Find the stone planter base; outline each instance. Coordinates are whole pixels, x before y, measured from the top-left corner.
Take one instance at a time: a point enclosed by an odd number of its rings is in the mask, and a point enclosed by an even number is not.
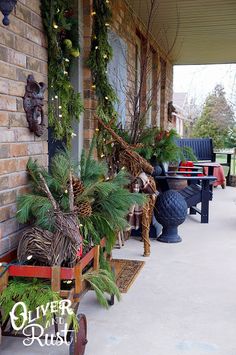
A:
[[[182,239],[178,234],[178,228],[176,227],[172,227],[166,226],[168,227],[163,227],[163,229],[162,234],[156,239],[160,242],[169,243],[177,243],[182,241]]]

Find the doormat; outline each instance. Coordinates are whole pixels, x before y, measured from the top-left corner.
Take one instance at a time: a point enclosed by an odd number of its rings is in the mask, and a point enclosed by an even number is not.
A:
[[[135,280],[145,263],[144,261],[133,260],[119,259],[113,259],[111,262],[111,266],[115,268],[116,282],[117,285],[121,293],[127,293],[128,290],[131,286]]]

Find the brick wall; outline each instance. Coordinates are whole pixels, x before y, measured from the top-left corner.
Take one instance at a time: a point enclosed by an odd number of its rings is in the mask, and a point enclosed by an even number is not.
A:
[[[38,138],[29,131],[23,106],[23,99],[27,76],[32,73],[36,80],[47,83],[47,59],[46,38],[43,32],[42,20],[40,14],[40,0],[18,0],[15,12],[10,15],[10,25],[6,27],[0,24],[0,256],[16,246],[18,242],[20,227],[15,217],[16,209],[16,199],[18,195],[27,191],[27,177],[25,169],[29,156],[34,158],[47,167],[48,156],[47,131],[42,137]],[[0,16],[0,22],[2,21],[2,16]],[[45,111],[48,109],[45,104]]]
[[[113,0],[111,3],[113,16],[113,20],[110,28],[123,39],[127,45],[127,59],[128,81],[127,85],[128,91],[132,93],[134,91],[135,73],[135,55],[137,39],[137,32],[145,39],[146,33],[146,29],[140,20],[128,7],[125,1],[121,0]],[[160,123],[163,128],[168,128],[172,125],[168,120],[168,102],[172,101],[173,89],[173,67],[167,56],[152,36],[149,36],[149,44],[151,48],[155,53],[154,57],[156,61],[157,70],[156,71],[156,96],[160,95],[161,99],[161,108],[156,102],[153,106],[156,112],[152,112],[152,122],[155,126],[157,123],[157,112],[160,111],[161,121]],[[90,50],[92,23],[92,19],[91,15],[92,9],[92,0],[86,0],[83,2],[84,10],[84,92],[85,102],[84,129],[85,147],[87,148],[93,134],[94,124],[93,119],[96,108],[96,102],[92,88],[92,85],[90,72],[86,64],[86,60]],[[129,122],[130,117],[129,116],[131,104],[131,100],[127,99],[127,113],[126,122]],[[162,69],[161,62],[165,64],[164,80],[161,80],[161,71]]]

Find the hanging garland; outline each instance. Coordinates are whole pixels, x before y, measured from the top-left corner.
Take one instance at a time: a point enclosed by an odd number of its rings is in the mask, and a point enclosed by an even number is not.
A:
[[[73,119],[79,120],[79,117],[83,109],[80,93],[76,93],[70,81],[69,73],[72,59],[78,57],[80,54],[77,27],[77,23],[69,0],[41,0],[41,8],[44,26],[48,37],[48,55],[49,61],[48,74],[49,108],[48,114],[49,120],[49,126],[53,128],[54,136],[55,139],[64,140],[70,145],[73,134],[72,123]]]
[[[108,41],[108,31],[112,17],[112,13],[109,4],[109,0],[93,0],[93,10],[91,14],[93,18],[93,24],[91,46],[91,50],[88,62],[92,75],[93,84],[92,88],[95,90],[98,101],[98,105],[97,112],[100,118],[107,122],[116,116],[116,112],[114,108],[114,104],[117,100],[116,93],[109,82],[107,74],[107,66],[112,57],[112,49]]]

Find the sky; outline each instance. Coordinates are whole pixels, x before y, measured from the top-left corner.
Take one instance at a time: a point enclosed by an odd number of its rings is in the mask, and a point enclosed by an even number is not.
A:
[[[202,105],[204,102],[206,97],[214,88],[218,84],[222,84],[225,89],[227,99],[235,105],[236,103],[236,64],[219,64],[215,65],[196,65],[174,66],[174,92],[188,92],[189,101],[193,97],[198,105]]]

